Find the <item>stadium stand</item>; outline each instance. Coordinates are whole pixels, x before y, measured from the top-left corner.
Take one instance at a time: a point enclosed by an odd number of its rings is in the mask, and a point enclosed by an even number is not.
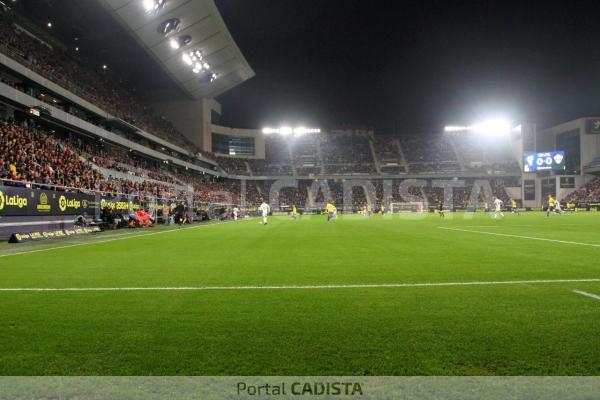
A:
[[[217,157],[216,160],[220,167],[228,173],[228,174],[244,176],[249,176],[251,173],[249,166],[246,160],[244,159],[229,157]]]
[[[269,196],[272,180],[244,182],[245,194],[239,180],[205,176],[197,172],[187,171],[162,160],[155,160],[122,147],[85,136],[53,131],[49,126],[38,128],[32,120],[11,118],[0,125],[0,178],[7,180],[7,184],[24,183],[145,196],[149,195],[181,199],[193,192],[194,201],[204,203],[237,204],[244,197],[249,204],[256,205]],[[364,175],[372,179],[376,189],[375,203],[384,202],[381,175],[419,175],[428,180],[438,175],[459,176],[466,173],[487,176],[519,174],[520,168],[508,145],[495,144],[493,152],[486,151],[487,144],[468,135],[375,135],[371,129],[340,128],[299,137],[284,137],[273,135],[265,136],[265,159],[245,159],[233,157],[217,157],[209,152],[201,154],[216,161],[222,170],[214,169],[220,174],[254,177],[294,176],[304,178],[326,175]],[[120,119],[195,154],[199,150],[147,104],[117,76],[53,44],[57,39],[44,37],[47,33],[30,32],[17,23],[14,15],[0,12],[0,51],[30,69]],[[51,106],[61,106],[66,112],[96,125],[102,124],[90,112],[60,101],[51,93],[4,70],[0,72],[0,81]],[[284,188],[276,195],[281,206],[305,205],[312,180],[300,180],[297,188]],[[600,202],[600,180],[596,179],[566,197],[564,201]],[[128,135],[115,129],[116,133],[149,148],[188,162],[196,162],[188,155],[177,153],[156,143]],[[410,194],[433,204],[443,201],[443,189],[429,186],[422,189],[412,188]],[[502,180],[493,180],[492,192],[508,204],[509,198],[504,187],[521,186],[507,177]],[[452,207],[466,207],[473,184],[469,179],[466,187],[455,190]],[[334,202],[341,204],[343,200],[343,183],[331,178],[328,182]],[[361,188],[353,188],[352,205],[358,209],[368,200]],[[401,178],[394,179],[392,201],[405,201],[397,191]],[[317,193],[316,203],[324,201],[323,193]],[[597,157],[589,166],[600,165]]]
[[[14,22],[15,18],[14,14],[0,11],[0,35],[4,36],[0,44],[0,50],[27,67],[102,109],[141,129],[173,142],[184,147],[193,149],[195,146],[176,130],[171,123],[159,115],[132,92],[126,89],[127,84],[107,70],[100,69],[91,63],[79,58],[74,58],[67,52],[57,47],[53,47],[43,40],[26,31]]]
[[[450,144],[456,149],[456,153],[463,165],[465,171],[482,173],[499,172],[514,173],[519,172],[520,169],[518,164],[508,147],[508,144],[501,141],[493,143],[493,151],[489,151],[490,146],[490,142],[482,142],[480,138],[475,137],[472,135],[455,135],[448,139]]]
[[[596,203],[600,202],[600,178],[595,178],[589,182],[583,187],[579,189],[572,192],[563,199],[564,202],[572,201],[578,204],[592,203]]]
[[[372,135],[372,131],[360,130],[337,130],[333,129],[330,134],[321,136],[321,150],[323,154],[323,161],[325,169],[325,173],[330,174],[376,173],[370,142]]]
[[[287,140],[284,138],[272,136],[268,136],[265,140],[265,151],[266,155],[265,160],[248,160],[253,175],[257,176],[280,175],[291,175],[293,170],[292,167],[289,148]]]
[[[374,146],[377,159],[382,173],[393,174],[402,173],[406,173],[406,168],[403,156],[398,139],[396,137],[387,135],[379,135],[374,137]]]
[[[290,144],[290,150],[293,156],[293,165],[297,175],[306,176],[313,174],[318,174],[322,173],[322,164],[320,157],[319,137],[315,135],[307,135],[305,136],[291,139]]]
[[[413,173],[433,172],[437,171],[452,172],[457,172],[461,170],[455,153],[446,136],[410,135],[412,136],[400,136],[399,138],[402,149],[407,158],[407,162],[409,165],[409,171]]]
[[[6,122],[0,125],[0,178],[16,181],[21,181],[88,189],[95,188],[96,182],[104,178],[93,169],[90,164],[80,159],[74,149],[64,142],[60,141],[48,132],[36,129],[24,123],[20,124]]]

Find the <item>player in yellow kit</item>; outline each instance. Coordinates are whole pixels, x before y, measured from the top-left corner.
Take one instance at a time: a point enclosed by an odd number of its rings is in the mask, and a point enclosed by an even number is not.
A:
[[[291,210],[291,214],[290,214],[292,218],[292,219],[296,220],[297,218],[297,209],[295,205],[293,205]]]
[[[332,203],[328,202],[326,206],[327,220],[327,222],[330,222],[335,216],[336,212],[336,208]]]
[[[552,195],[548,195],[548,203],[546,215],[549,217],[551,211],[552,211],[555,209],[555,205],[556,201],[553,197]]]
[[[512,198],[510,199],[511,203],[511,212],[514,214],[520,215],[520,212],[518,208],[517,202],[513,199]]]

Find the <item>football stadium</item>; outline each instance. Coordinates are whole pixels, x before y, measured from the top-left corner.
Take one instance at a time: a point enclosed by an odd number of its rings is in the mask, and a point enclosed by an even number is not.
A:
[[[569,63],[586,45],[571,49],[568,35],[590,35],[598,30],[586,18],[574,28],[566,22],[593,15],[593,3],[580,2],[564,12],[551,6],[533,27],[561,21],[569,27],[555,39],[540,32],[538,56],[511,58],[530,32],[490,2],[489,7],[423,4],[408,5],[399,28],[383,10],[352,1],[198,0],[0,0],[0,398],[289,398],[595,398],[600,392],[600,163],[600,114],[593,92],[598,75],[588,67]],[[439,55],[440,76],[417,50],[414,61],[393,61],[396,44],[403,54],[425,42]],[[513,90],[513,108],[480,99]],[[538,62],[554,59],[554,46],[562,59],[546,72],[536,70]],[[454,76],[468,91],[454,92],[439,83]],[[535,80],[537,105],[527,107],[528,79]],[[487,31],[487,24],[508,28],[507,40]],[[378,62],[396,65],[398,77],[391,77]],[[439,22],[445,12],[461,23]],[[481,43],[465,36],[486,33]],[[405,92],[390,89],[402,81]]]

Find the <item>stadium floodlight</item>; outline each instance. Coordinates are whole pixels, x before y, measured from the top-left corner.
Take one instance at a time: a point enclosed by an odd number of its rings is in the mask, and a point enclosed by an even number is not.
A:
[[[294,134],[297,136],[301,136],[310,133],[320,133],[320,129],[312,128],[299,127],[294,129]]]
[[[180,48],[185,46],[190,43],[192,39],[190,35],[182,35],[178,37],[169,39],[169,43],[170,47],[176,50]]]
[[[292,128],[287,126],[283,126],[279,128],[274,128],[266,127],[262,129],[263,134],[269,135],[277,133],[283,136],[287,136],[292,134],[297,137],[310,133],[319,133],[322,131],[317,128],[307,128],[303,126],[298,126],[300,127]]]
[[[293,129],[290,127],[284,126],[279,129],[279,133],[284,136],[287,136],[293,133]]]
[[[154,12],[156,12],[160,10],[166,6],[166,0],[144,0],[143,3],[144,8],[147,13]]]
[[[293,132],[295,136],[300,136],[306,134],[307,129],[304,127],[298,127],[294,129]]]
[[[52,28],[53,25],[52,22],[48,22],[47,25],[48,28]]]
[[[444,126],[444,132],[449,133],[472,132],[484,136],[499,136],[507,134],[511,131],[511,124],[507,120],[501,119],[489,119],[469,126],[451,125]]]
[[[490,136],[499,136],[507,134],[511,129],[511,125],[508,121],[501,119],[490,119],[473,125],[472,130],[477,133]]]
[[[471,129],[470,127],[466,126],[445,126],[444,128],[444,132],[458,132],[467,131]]]

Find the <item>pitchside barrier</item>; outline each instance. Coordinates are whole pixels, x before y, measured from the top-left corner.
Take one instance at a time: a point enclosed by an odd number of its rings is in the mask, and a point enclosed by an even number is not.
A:
[[[117,193],[111,194],[74,188],[24,183],[4,180],[0,186],[0,238],[8,238],[17,234],[27,240],[27,236],[42,239],[58,237],[68,237],[75,226],[75,221],[78,216],[83,216],[90,221],[99,221],[102,210],[107,207],[114,209],[117,213],[130,214],[138,210],[147,210],[152,215],[156,216],[158,209],[162,214],[162,208],[165,204],[170,206],[176,201],[162,198]],[[13,240],[19,242],[24,240]]]

